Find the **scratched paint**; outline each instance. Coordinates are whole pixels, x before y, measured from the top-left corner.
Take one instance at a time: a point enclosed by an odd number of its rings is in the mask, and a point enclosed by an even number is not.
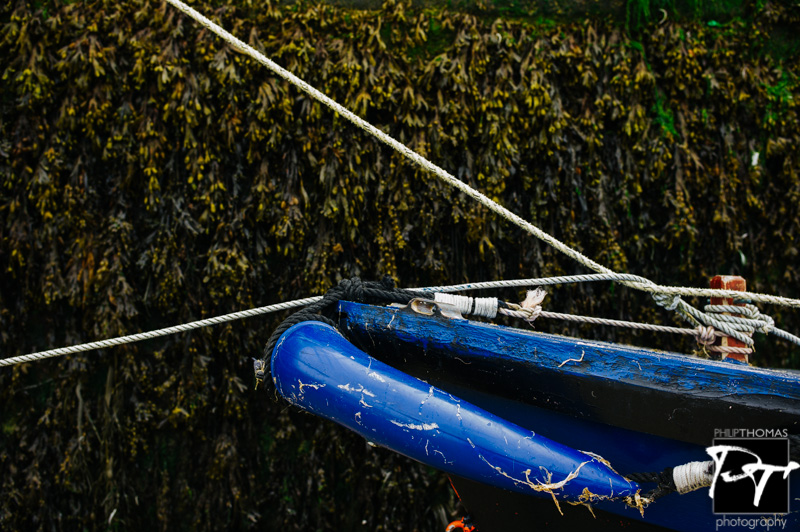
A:
[[[370,441],[447,472],[521,493],[545,495],[578,502],[586,489],[601,496],[633,495],[639,490],[638,485],[625,479],[599,460],[502,419],[470,403],[384,364],[356,348],[330,326],[317,322],[305,322],[289,328],[272,358],[272,371],[278,392],[285,397],[300,381],[327,384],[313,388],[305,385],[305,393],[294,401],[298,406],[341,424],[362,435]],[[369,409],[363,403],[363,390],[369,384]],[[383,377],[384,383],[368,377],[369,372],[377,372]],[[543,491],[538,486],[557,486]],[[509,447],[507,441],[519,442]]]
[[[391,348],[396,347],[401,357],[390,358],[400,366],[415,365],[416,374],[435,383],[450,382],[581,417],[599,417],[607,423],[707,446],[713,434],[708,427],[786,428],[793,433],[800,433],[800,374],[715,361],[679,354],[595,341],[588,341],[470,321],[423,317],[410,312],[345,302],[340,302],[342,322],[357,340],[363,327],[369,327],[382,357],[391,356]],[[389,320],[393,320],[391,332],[385,328]]]
[[[337,385],[337,387],[346,391],[351,392],[360,393],[366,395],[370,397],[375,397],[375,394],[366,389],[363,385],[359,385],[356,387],[352,387],[349,383],[342,385]],[[309,386],[308,384],[304,386]]]
[[[415,430],[431,430],[439,428],[439,425],[435,423],[424,423],[418,424],[408,423],[404,423],[394,420],[390,420],[391,423],[399,427]]]

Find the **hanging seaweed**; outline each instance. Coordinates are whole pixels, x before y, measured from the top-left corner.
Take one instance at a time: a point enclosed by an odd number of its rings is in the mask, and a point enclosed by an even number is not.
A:
[[[15,2],[0,6],[0,56],[5,57],[0,80],[0,333],[4,357],[124,334],[320,293],[346,277],[378,278],[389,272],[403,287],[579,272],[577,266],[451,190],[163,4],[146,0],[88,2]],[[359,11],[327,5],[231,2],[195,6],[254,47],[485,194],[605,265],[666,283],[702,286],[715,273],[742,274],[755,291],[799,295],[800,181],[799,81],[796,10],[777,2],[751,2],[729,18],[654,16],[654,2],[640,32],[617,17],[591,16],[572,22],[544,21],[512,4],[460,10],[420,9],[389,0],[380,9]],[[325,423],[288,411],[271,397],[252,392],[251,362],[282,315],[1,371],[0,529],[146,528],[203,529],[437,530],[456,504],[443,477]],[[559,311],[662,322],[669,319],[640,294],[600,285],[557,289],[548,301]],[[691,343],[648,335],[536,322],[541,329],[691,352]],[[799,368],[800,358],[785,345],[770,339],[757,343],[756,364]],[[798,316],[769,309],[782,328],[800,330]]]

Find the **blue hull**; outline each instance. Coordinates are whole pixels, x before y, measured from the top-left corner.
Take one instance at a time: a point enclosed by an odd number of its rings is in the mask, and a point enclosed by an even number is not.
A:
[[[372,442],[449,473],[523,494],[543,493],[556,498],[580,502],[588,497],[601,498],[633,496],[639,489],[638,485],[623,478],[594,456],[575,450],[510,422],[381,362],[354,347],[334,328],[319,322],[306,322],[293,326],[281,338],[272,356],[272,376],[278,392],[292,404],[348,427]]]
[[[443,317],[424,317],[405,310],[341,302],[339,323],[348,340],[318,324],[301,325],[283,336],[273,356],[273,377],[280,393],[296,405],[343,424],[373,442],[475,483],[458,489],[470,512],[479,515],[481,505],[496,509],[505,495],[513,492],[547,499],[554,527],[572,526],[576,515],[595,531],[604,515],[630,523],[686,531],[715,530],[722,516],[714,515],[708,488],[684,495],[670,494],[652,503],[641,513],[620,501],[601,500],[605,496],[633,493],[639,488],[581,451],[600,455],[622,474],[660,470],[688,462],[709,460],[705,449],[712,444],[716,431],[737,428],[778,430],[800,434],[800,375],[704,360],[682,355],[567,338]],[[785,530],[800,529],[800,485],[794,476],[790,495],[794,512],[786,516]],[[586,502],[583,487],[597,496],[591,501],[597,520],[585,509],[562,504],[557,511],[551,497]],[[533,486],[564,481],[580,466],[578,475],[554,489],[535,490]],[[510,514],[531,505],[514,498]],[[372,374],[388,380],[381,383]]]

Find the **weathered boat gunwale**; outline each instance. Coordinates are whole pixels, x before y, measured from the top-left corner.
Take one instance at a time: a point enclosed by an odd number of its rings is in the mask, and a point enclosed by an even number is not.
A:
[[[800,434],[800,373],[759,368],[660,351],[570,338],[459,319],[421,316],[408,310],[340,302],[339,323],[352,341],[411,374],[447,387],[442,381],[450,380],[524,403],[543,407],[576,417],[698,445],[710,445],[716,429],[735,428],[780,429],[792,434]]]

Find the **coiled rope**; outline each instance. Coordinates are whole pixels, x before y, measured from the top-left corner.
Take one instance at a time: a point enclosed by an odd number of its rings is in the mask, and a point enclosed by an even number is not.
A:
[[[715,352],[748,354],[752,352],[753,341],[752,334],[758,332],[775,334],[800,346],[800,338],[776,327],[771,317],[764,315],[751,303],[743,306],[727,305],[706,305],[703,312],[687,304],[697,325],[694,329],[690,329],[643,323],[543,311],[540,306],[546,292],[538,290],[529,292],[525,301],[521,304],[506,303],[499,313],[524,320],[531,324],[538,317],[549,318],[603,325],[696,336],[698,343]],[[745,348],[713,345],[716,337],[732,336],[747,344]],[[735,316],[726,313],[741,314]]]

